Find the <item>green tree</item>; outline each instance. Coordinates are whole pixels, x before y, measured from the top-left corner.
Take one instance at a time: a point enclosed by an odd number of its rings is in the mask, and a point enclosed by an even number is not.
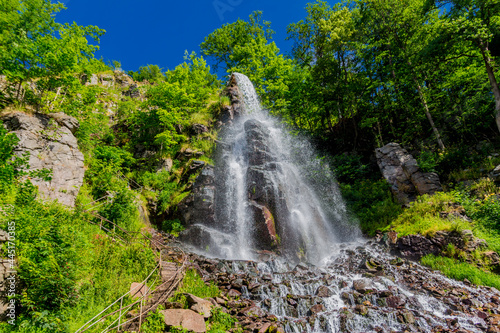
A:
[[[226,72],[237,64],[237,59],[231,59],[231,56],[236,46],[242,46],[254,39],[261,38],[267,40],[271,40],[275,32],[270,27],[270,22],[262,20],[262,12],[256,11],[250,15],[248,22],[240,19],[233,23],[224,25],[206,37],[200,47],[203,54],[215,60],[214,70],[217,70],[221,64]]]
[[[164,76],[162,72],[162,69],[157,65],[149,65],[145,66],[141,66],[137,72],[131,71],[128,72],[129,75],[133,77],[134,80],[140,82],[147,81],[151,83],[156,83],[161,81],[164,80]]]
[[[500,35],[500,1],[496,0],[429,0],[428,3],[431,9],[433,5],[442,6],[448,6],[452,8],[446,15],[446,21],[443,21],[440,31],[440,35],[435,39],[433,44],[434,48],[438,48],[446,55],[454,52],[457,57],[457,44],[466,47],[465,53],[463,49],[458,49],[458,56],[480,57],[486,70],[493,95],[495,99],[495,118],[498,129],[500,132],[500,88],[495,74],[497,70],[490,48],[494,37]]]
[[[430,125],[440,149],[444,150],[445,148],[440,132],[435,124],[430,108],[428,93],[429,87],[425,85],[426,73],[425,63],[419,56],[422,49],[428,39],[426,27],[434,22],[437,17],[437,11],[432,11],[425,15],[423,9],[425,4],[423,0],[405,0],[401,1],[391,0],[377,0],[363,1],[359,0],[358,4],[360,11],[360,20],[358,26],[363,27],[363,42],[367,51],[378,56],[375,60],[378,64],[385,64],[378,69],[389,71],[398,94],[400,95],[401,85],[411,86],[418,94],[422,109]]]
[[[17,99],[20,95],[22,83],[35,78],[44,78],[51,87],[64,79],[64,74],[75,71],[82,63],[91,60],[98,47],[94,45],[89,44],[87,38],[91,38],[97,42],[104,31],[94,26],[81,27],[76,24],[60,24],[55,21],[55,14],[65,8],[61,3],[55,4],[48,0],[25,0],[21,1],[1,0],[0,5],[0,68],[0,74],[6,75],[9,80],[17,84]]]

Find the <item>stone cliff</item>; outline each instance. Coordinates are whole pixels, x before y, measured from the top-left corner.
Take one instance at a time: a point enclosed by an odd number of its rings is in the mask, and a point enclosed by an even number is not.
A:
[[[28,162],[29,170],[39,170],[46,169],[52,172],[51,180],[31,179],[32,183],[39,188],[39,196],[43,199],[57,200],[68,207],[74,207],[76,197],[82,184],[85,171],[84,164],[84,157],[78,148],[77,140],[74,134],[79,127],[78,121],[74,118],[61,113],[31,115],[18,111],[3,115],[1,119],[7,129],[18,137],[19,141],[15,149],[15,154],[19,156],[29,154]]]

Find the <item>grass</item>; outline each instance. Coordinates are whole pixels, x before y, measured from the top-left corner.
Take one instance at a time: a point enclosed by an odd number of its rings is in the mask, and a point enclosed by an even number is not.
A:
[[[427,255],[420,260],[422,264],[435,270],[439,270],[446,276],[461,281],[467,280],[474,284],[493,287],[500,290],[500,276],[496,274],[482,270],[470,264],[459,261],[455,259],[431,255]]]
[[[495,157],[491,156],[488,156],[483,159],[477,163],[465,169],[460,169],[451,171],[448,176],[448,180],[457,182],[461,181],[472,180],[478,179],[482,177],[486,177],[496,166],[500,164],[500,156]]]
[[[467,221],[457,218],[448,219],[440,217],[440,212],[453,212],[454,208],[452,204],[458,201],[455,192],[438,192],[433,196],[425,195],[420,197],[414,202],[410,204],[410,207],[405,210],[391,223],[391,228],[398,233],[399,236],[404,236],[412,234],[420,234],[425,236],[434,234],[438,231],[461,231],[472,227]]]
[[[195,270],[188,270],[185,275],[176,294],[177,295],[181,294],[188,293],[201,298],[211,298],[220,296],[221,292],[217,286],[213,283],[207,284],[202,279]]]
[[[188,293],[201,298],[207,298],[216,297],[220,296],[221,292],[217,286],[214,283],[206,284],[200,277],[195,270],[188,270],[185,275],[175,295],[169,300],[173,302],[178,302],[182,304],[184,309],[188,307],[186,298],[183,294]]]

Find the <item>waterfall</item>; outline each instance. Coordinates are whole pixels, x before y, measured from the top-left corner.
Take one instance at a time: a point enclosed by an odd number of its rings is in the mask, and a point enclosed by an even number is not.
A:
[[[237,84],[243,104],[238,116],[234,118],[230,124],[226,124],[220,134],[219,139],[223,144],[218,145],[215,156],[215,223],[210,226],[197,226],[204,229],[204,238],[212,238],[202,250],[206,254],[224,258],[249,260],[258,258],[259,251],[275,251],[291,259],[317,262],[331,254],[332,246],[341,242],[351,241],[359,237],[360,233],[357,226],[350,222],[335,179],[329,167],[315,156],[314,150],[308,141],[291,135],[277,119],[273,117],[262,107],[254,87],[250,80],[244,75],[236,73],[232,75]]]
[[[233,291],[241,293],[241,299],[232,299],[232,309],[237,310],[252,304],[275,316],[286,333],[385,332],[425,332],[450,331],[487,332],[486,313],[482,307],[489,303],[492,309],[497,308],[500,295],[494,288],[476,288],[448,279],[413,262],[393,257],[379,241],[362,240],[357,226],[350,222],[335,179],[328,166],[315,157],[314,150],[308,141],[291,135],[279,121],[262,108],[252,83],[242,74],[232,74],[239,91],[232,90],[233,97],[233,115],[221,131],[215,158],[215,168],[202,171],[201,189],[195,185],[200,203],[209,202],[190,212],[201,212],[188,233],[195,252],[222,259],[214,260],[193,254],[193,260],[209,279],[215,281],[228,296]],[[251,319],[253,325],[264,325],[263,317]]]

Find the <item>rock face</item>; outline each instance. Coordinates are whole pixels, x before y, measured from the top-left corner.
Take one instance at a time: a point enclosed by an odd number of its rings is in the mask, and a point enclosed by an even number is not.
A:
[[[40,114],[30,115],[20,112],[12,112],[1,117],[5,127],[19,138],[19,142],[15,148],[16,155],[21,156],[29,152],[29,164],[30,170],[36,170],[47,169],[52,171],[52,178],[49,182],[38,179],[32,179],[33,184],[38,186],[40,198],[55,199],[66,206],[73,207],[80,188],[83,183],[84,171],[84,155],[79,151],[76,138],[73,134],[79,127],[78,121],[72,117],[60,113],[45,115]]]
[[[230,99],[231,105],[225,108],[222,113],[220,119],[221,124],[229,124],[236,118],[242,114],[243,110],[243,96],[240,90],[239,90],[235,76],[233,75],[230,79],[227,89],[227,94]]]
[[[417,195],[432,194],[443,189],[439,180],[439,176],[435,173],[425,173],[419,168],[416,159],[397,143],[390,143],[376,150],[376,156],[379,167],[384,177],[391,186],[392,192],[400,203],[406,204],[416,199]]]
[[[191,194],[184,200],[178,206],[181,215],[182,222],[187,226],[198,224],[202,224],[211,226],[215,224],[215,181],[214,168],[209,165],[205,165],[195,182]]]

